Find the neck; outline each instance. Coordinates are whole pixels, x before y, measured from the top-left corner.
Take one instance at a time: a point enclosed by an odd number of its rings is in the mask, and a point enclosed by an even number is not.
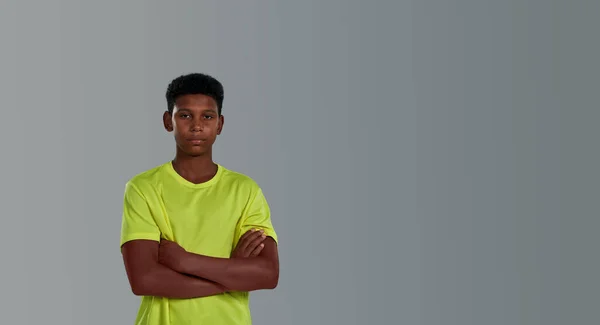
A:
[[[178,150],[175,157],[172,162],[173,166],[177,173],[186,179],[191,182],[198,183],[206,181],[213,177],[217,171],[217,164],[215,164],[210,154],[199,156],[190,156],[182,153]]]

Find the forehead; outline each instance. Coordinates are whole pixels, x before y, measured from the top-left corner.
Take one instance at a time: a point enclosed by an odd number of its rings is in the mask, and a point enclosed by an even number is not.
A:
[[[200,94],[189,94],[178,97],[175,101],[174,109],[191,109],[198,108],[205,109],[209,108],[216,109],[217,105],[216,101],[211,97],[206,95]]]

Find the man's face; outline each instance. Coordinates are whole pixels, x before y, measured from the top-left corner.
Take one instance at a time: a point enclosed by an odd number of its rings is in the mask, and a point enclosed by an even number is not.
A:
[[[176,101],[172,114],[165,112],[164,117],[164,121],[165,127],[169,132],[173,131],[178,148],[185,153],[191,156],[200,156],[212,152],[212,147],[217,137],[221,132],[223,125],[223,117],[219,116],[217,105],[214,99],[208,96],[199,94],[180,96]]]

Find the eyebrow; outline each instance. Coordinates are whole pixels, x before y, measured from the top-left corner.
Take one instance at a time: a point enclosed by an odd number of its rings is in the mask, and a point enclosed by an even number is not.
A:
[[[217,113],[217,110],[213,108],[208,108],[210,109],[205,109],[200,112],[203,113],[209,113],[207,112],[213,113]],[[177,107],[178,112],[184,111],[191,112],[192,112],[192,110],[188,108],[182,107]]]

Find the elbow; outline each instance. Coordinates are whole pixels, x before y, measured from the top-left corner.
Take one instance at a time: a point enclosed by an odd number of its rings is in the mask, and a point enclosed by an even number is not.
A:
[[[266,288],[267,289],[272,290],[276,288],[277,288],[278,284],[278,278],[274,278],[267,283]]]
[[[144,296],[148,295],[146,289],[146,288],[141,285],[137,284],[139,285],[131,285],[132,293],[136,296]]]
[[[137,281],[132,281],[130,284],[132,293],[137,296],[143,296],[147,295],[146,287],[141,280],[135,280]]]
[[[131,280],[130,283],[131,289],[133,294],[137,296],[147,296],[152,295],[153,277],[149,274],[142,274],[144,275],[139,275]]]
[[[275,269],[271,271],[267,281],[266,282],[266,289],[274,289],[278,286],[279,278],[279,270],[277,269]]]
[[[279,271],[275,268],[266,268],[259,270],[255,277],[250,278],[250,276],[241,282],[233,283],[227,287],[232,288],[237,291],[245,291],[266,290],[270,290],[274,289],[278,286],[279,278]]]

